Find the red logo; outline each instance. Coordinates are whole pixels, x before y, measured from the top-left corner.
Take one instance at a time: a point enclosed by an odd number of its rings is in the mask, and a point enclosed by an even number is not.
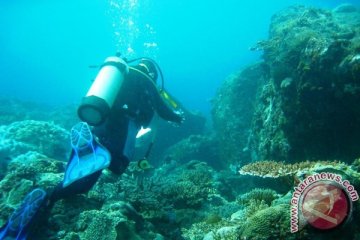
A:
[[[302,202],[302,214],[309,224],[318,229],[325,230],[334,228],[338,226],[344,222],[349,215],[350,209],[351,208],[349,199],[347,195],[341,187],[331,183],[325,182],[320,182],[309,187],[304,196]]]

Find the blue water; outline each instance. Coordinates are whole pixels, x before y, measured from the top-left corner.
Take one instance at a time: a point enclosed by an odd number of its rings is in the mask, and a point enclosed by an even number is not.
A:
[[[156,1],[146,0],[86,0],[29,1],[23,0],[1,0],[0,5],[0,44],[1,48],[0,63],[0,94],[27,100],[57,104],[77,103],[86,92],[97,72],[96,68],[90,70],[89,65],[100,64],[108,56],[120,51],[128,58],[146,56],[151,57],[158,61],[165,76],[165,87],[179,99],[189,110],[198,110],[209,117],[211,106],[210,101],[223,80],[230,74],[260,59],[261,53],[249,51],[249,47],[253,46],[258,40],[266,39],[271,16],[277,11],[294,4],[301,4],[327,8],[332,8],[343,2],[334,0],[300,1],[280,0],[276,1],[254,0],[246,2],[238,0],[215,1],[209,0],[198,1],[194,0],[160,0]],[[359,0],[353,0],[353,3],[359,5]]]

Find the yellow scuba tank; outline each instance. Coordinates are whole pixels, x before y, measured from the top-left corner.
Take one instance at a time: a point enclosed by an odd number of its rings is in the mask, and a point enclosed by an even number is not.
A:
[[[96,126],[102,124],[106,119],[113,105],[119,91],[124,81],[125,77],[129,73],[129,68],[126,62],[122,58],[118,57],[108,57],[105,61],[85,97],[83,97],[81,104],[78,109],[78,115],[81,120],[88,123],[89,125]]]

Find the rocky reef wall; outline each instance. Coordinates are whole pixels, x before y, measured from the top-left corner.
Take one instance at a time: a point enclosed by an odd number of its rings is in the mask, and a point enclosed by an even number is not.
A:
[[[266,81],[265,74],[264,64],[255,64],[238,73],[230,75],[225,81],[219,90],[213,101],[212,113],[214,126],[217,136],[219,147],[219,153],[221,157],[221,161],[224,166],[229,163],[240,162],[251,158],[251,153],[249,149],[251,125],[256,105],[256,97],[264,83]]]
[[[360,134],[360,109],[358,105],[360,97],[360,11],[351,5],[343,5],[331,11],[309,7],[297,6],[288,8],[274,15],[271,22],[268,40],[258,42],[251,50],[258,50],[263,51],[263,63],[249,67],[225,82],[218,92],[214,102],[213,118],[218,137],[228,143],[223,149],[222,157],[224,161],[245,163],[251,161],[271,159],[292,162],[307,159],[335,159],[350,162],[360,155],[359,140]]]

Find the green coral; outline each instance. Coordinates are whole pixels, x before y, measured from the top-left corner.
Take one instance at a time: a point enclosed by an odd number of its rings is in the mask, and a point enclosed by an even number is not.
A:
[[[175,178],[163,186],[162,193],[167,199],[167,201],[172,202],[175,208],[195,208],[200,206],[203,201],[207,199],[208,194],[212,192],[212,176],[210,171],[206,164],[196,161],[191,161],[185,165],[185,169],[173,176]]]
[[[263,200],[254,199],[250,199],[247,206],[246,205],[245,211],[241,220],[247,219],[252,216],[259,211],[269,208],[269,204],[268,204]]]
[[[266,205],[271,205],[272,201],[276,199],[278,196],[278,195],[274,190],[268,189],[259,188],[255,188],[249,192],[241,195],[237,198],[238,203],[242,205],[249,205],[250,201],[254,200],[259,201],[264,201]]]
[[[266,208],[261,210],[257,212],[252,216],[246,220],[246,221],[242,226],[240,232],[240,236],[245,239],[254,239],[258,240],[265,239],[295,239],[295,236],[291,237],[289,225],[290,223],[290,217],[289,213],[290,205],[284,204],[279,205]]]
[[[78,234],[81,239],[87,239],[91,240],[104,239],[114,240],[117,239],[117,230],[116,228],[118,224],[120,224],[121,220],[117,218],[113,218],[109,216],[105,213],[97,210],[84,211],[86,212],[81,213],[77,224],[78,224],[79,228],[84,230]],[[133,238],[127,238],[130,239],[135,239]],[[127,221],[123,219],[122,221]],[[129,235],[130,237],[130,230]],[[130,229],[125,229],[128,230]]]
[[[237,227],[234,223],[230,223],[225,220],[224,220],[214,223],[200,222],[192,224],[192,225],[189,229],[183,228],[182,230],[183,234],[182,235],[185,239],[190,240],[199,240],[208,239],[219,240],[221,239],[234,240],[238,239],[237,228]]]
[[[137,210],[146,211],[160,210],[159,205],[163,208],[173,208],[177,209],[190,208],[190,209],[199,207],[203,201],[207,199],[208,195],[214,192],[211,169],[206,163],[193,160],[176,169],[173,169],[175,162],[171,164],[166,165],[150,177],[146,177],[140,176],[135,179],[131,179],[124,175],[122,187],[124,190],[126,198]]]

